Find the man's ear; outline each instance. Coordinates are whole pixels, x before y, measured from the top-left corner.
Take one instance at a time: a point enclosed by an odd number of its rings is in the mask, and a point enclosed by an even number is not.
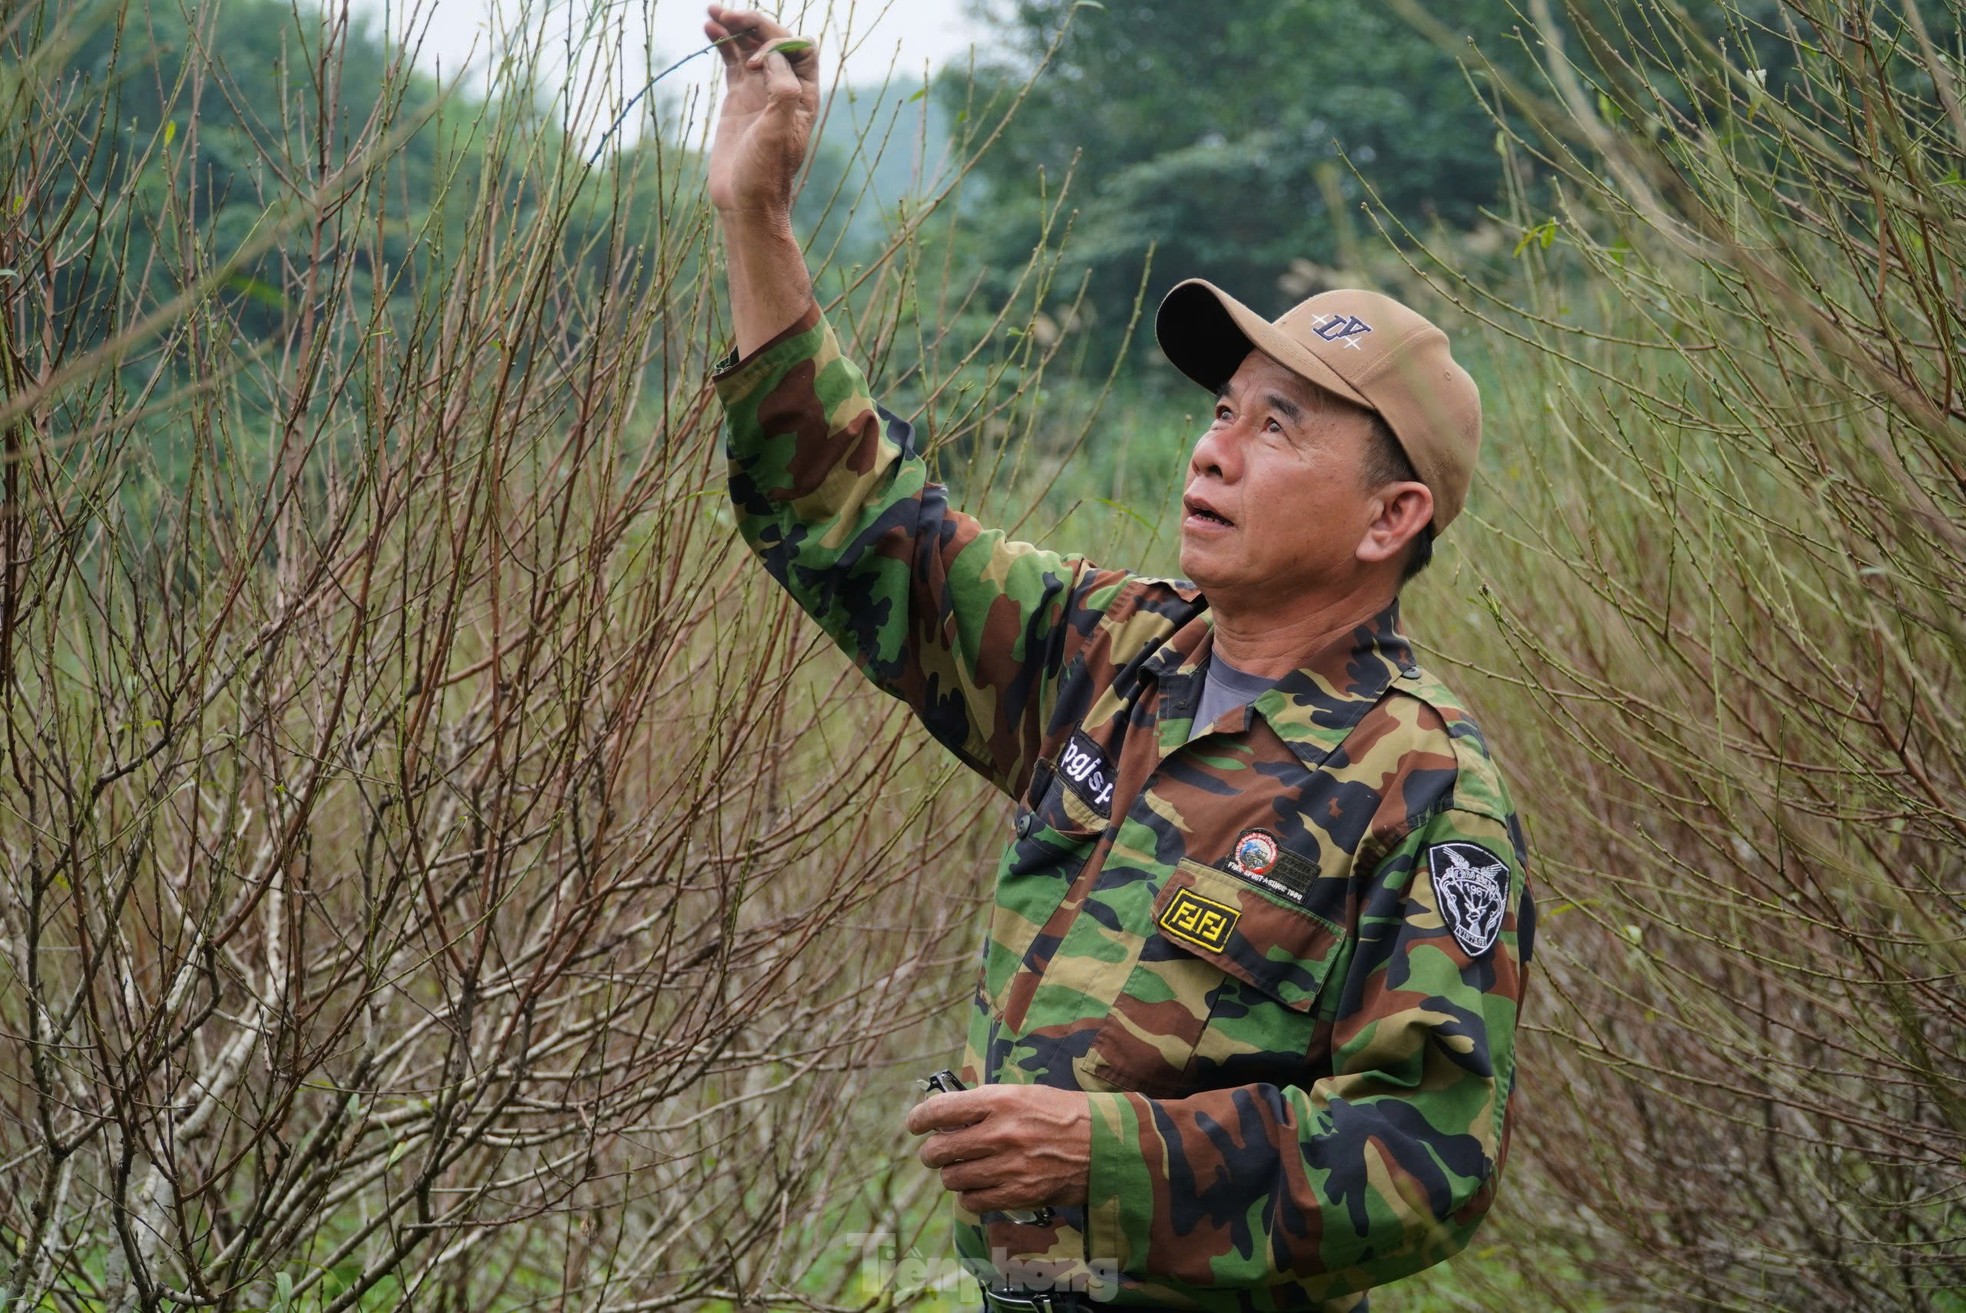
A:
[[[1404,553],[1408,543],[1433,521],[1434,505],[1431,492],[1422,482],[1404,481],[1385,485],[1371,494],[1377,509],[1355,551],[1356,558],[1368,564],[1396,559]]]

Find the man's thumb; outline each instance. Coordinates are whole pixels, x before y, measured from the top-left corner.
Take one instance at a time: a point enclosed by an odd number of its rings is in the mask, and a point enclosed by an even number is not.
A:
[[[802,95],[801,81],[791,65],[789,57],[774,48],[765,54],[763,67],[769,99],[773,107],[797,105]]]

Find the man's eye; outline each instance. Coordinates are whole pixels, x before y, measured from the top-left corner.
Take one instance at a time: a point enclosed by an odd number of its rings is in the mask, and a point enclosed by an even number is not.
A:
[[[1215,410],[1215,420],[1218,422],[1226,422],[1230,417],[1230,411],[1228,406],[1224,405],[1218,405]]]

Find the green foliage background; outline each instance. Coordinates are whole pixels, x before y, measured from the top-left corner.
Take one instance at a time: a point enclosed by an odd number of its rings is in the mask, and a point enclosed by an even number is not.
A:
[[[1068,0],[1020,0],[989,8],[996,36],[973,88],[952,70],[941,88],[945,103],[1010,95],[1056,43],[1048,67],[997,146],[981,163],[986,221],[970,229],[982,267],[1010,267],[1038,241],[1045,207],[1040,181],[1076,211],[1066,268],[1091,279],[1092,336],[1105,358],[1124,344],[1125,309],[1154,251],[1148,303],[1194,269],[1263,303],[1298,300],[1308,285],[1302,274],[1278,287],[1301,262],[1334,266],[1366,181],[1392,213],[1415,225],[1472,226],[1498,197],[1501,161],[1494,148],[1494,128],[1452,52],[1422,38],[1389,7],[1318,0],[1236,7],[1186,0],[1096,8]],[[1458,35],[1476,37],[1518,73],[1526,65],[1509,0],[1471,0],[1442,9]],[[1144,331],[1129,344],[1151,347]]]

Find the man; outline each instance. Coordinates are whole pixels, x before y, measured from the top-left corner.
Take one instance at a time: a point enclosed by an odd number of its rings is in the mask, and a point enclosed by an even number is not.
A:
[[[764,15],[711,5],[705,32],[721,44],[729,88],[711,158],[710,189],[726,235],[737,354],[716,379],[728,415],[731,489],[744,535],[771,571],[879,685],[908,701],[934,736],[1022,804],[1001,866],[960,1090],[923,1100],[907,1119],[956,1202],[959,1246],[997,1309],[1121,1306],[1239,1310],[1362,1308],[1365,1290],[1443,1259],[1463,1246],[1494,1194],[1504,1150],[1516,1011],[1533,928],[1520,833],[1483,739],[1446,689],[1418,667],[1396,621],[1403,576],[1462,507],[1479,437],[1479,399],[1438,331],[1404,306],[1368,293],[1328,292],[1271,325],[1201,282],[1182,284],[1160,308],[1158,335],[1172,361],[1219,397],[1188,466],[1180,559],[1193,584],[1138,577],[1010,541],[952,509],[913,451],[910,426],[880,411],[820,315],[788,211],[818,105],[816,51]]]

